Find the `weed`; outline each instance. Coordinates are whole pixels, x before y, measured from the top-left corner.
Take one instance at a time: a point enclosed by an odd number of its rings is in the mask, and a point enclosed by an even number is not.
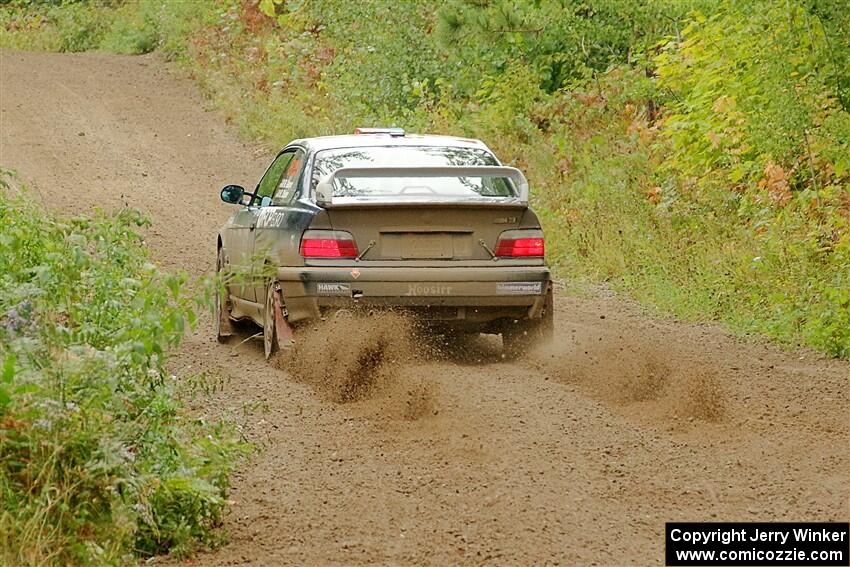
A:
[[[0,365],[0,550],[3,564],[119,564],[136,554],[183,553],[215,543],[233,459],[244,450],[230,425],[205,422],[185,410],[179,401],[185,386],[162,367],[168,350],[178,344],[185,330],[194,323],[195,301],[182,292],[183,277],[163,273],[147,262],[137,229],[148,221],[133,211],[61,220],[51,218],[22,196],[11,197],[0,187]]]

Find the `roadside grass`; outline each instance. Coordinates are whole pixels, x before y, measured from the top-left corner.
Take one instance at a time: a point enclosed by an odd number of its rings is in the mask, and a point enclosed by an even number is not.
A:
[[[613,59],[603,68],[558,35],[498,34],[483,39],[467,27],[494,15],[471,5],[450,2],[435,12],[417,3],[314,2],[296,6],[279,1],[190,3],[138,0],[119,5],[87,4],[100,37],[91,48],[134,53],[154,46],[185,66],[228,119],[246,136],[264,141],[273,150],[292,138],[352,131],[356,125],[396,125],[407,129],[482,138],[507,162],[527,171],[535,204],[547,233],[548,255],[560,278],[604,283],[656,309],[686,320],[720,320],[739,332],[764,334],[786,344],[808,344],[832,356],[850,357],[850,116],[842,106],[842,68],[850,59],[850,48],[831,29],[841,30],[844,15],[822,11],[813,16],[794,1],[790,15],[776,17],[782,7],[769,4],[647,2],[647,9],[676,10],[675,29],[651,30],[629,49],[629,61]],[[43,38],[29,25],[12,26],[14,9],[3,15],[4,45],[47,42],[62,29],[79,25],[73,17],[46,19]],[[580,19],[589,40],[622,47],[620,31]],[[560,88],[547,88],[546,73],[554,64],[573,71]],[[563,41],[561,59],[534,61],[554,41]],[[440,40],[441,28],[465,30],[464,43]],[[521,10],[543,18],[550,6],[531,2]],[[751,33],[752,26],[775,26],[775,37]],[[788,67],[786,52],[795,52],[796,69]],[[557,12],[550,24],[562,25]]]
[[[9,189],[6,174],[0,181],[0,529],[0,565],[117,565],[131,562],[137,557],[170,552],[178,556],[216,544],[222,537],[219,527],[230,473],[247,449],[233,426],[226,422],[211,423],[187,410],[181,401],[192,386],[164,369],[168,351],[178,345],[186,329],[195,323],[194,311],[206,303],[184,292],[184,277],[161,272],[148,261],[138,229],[148,224],[145,218],[132,210],[59,220],[33,206],[30,199]]]

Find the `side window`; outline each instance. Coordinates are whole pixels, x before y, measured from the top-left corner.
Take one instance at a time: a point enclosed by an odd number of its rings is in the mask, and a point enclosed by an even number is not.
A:
[[[298,149],[291,154],[291,160],[289,161],[273,195],[273,204],[280,206],[289,204],[298,190],[298,186],[305,160],[305,151]]]
[[[294,152],[285,152],[278,156],[269,167],[260,181],[257,189],[257,193],[259,198],[267,197],[271,198],[275,190],[279,184],[285,170],[294,155]]]

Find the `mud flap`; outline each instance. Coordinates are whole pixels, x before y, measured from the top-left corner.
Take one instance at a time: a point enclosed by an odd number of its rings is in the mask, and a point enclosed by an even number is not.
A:
[[[280,288],[276,286],[274,293],[274,317],[275,337],[277,341],[279,349],[289,348],[295,345],[294,335],[292,328],[288,323],[284,314],[283,309],[282,292]]]
[[[234,334],[234,330],[230,316],[232,308],[229,289],[221,282],[217,282],[215,298],[215,315],[217,319],[215,322],[216,337],[218,341],[223,343]],[[222,255],[220,248],[218,252],[216,274],[221,275]]]
[[[219,308],[218,317],[217,340],[220,342],[226,342],[226,340],[234,334],[232,322],[227,311]]]
[[[538,319],[544,316],[547,310],[552,308],[548,305],[551,291],[552,291],[552,285],[550,281],[543,295],[536,299],[533,305],[528,309],[528,319]]]

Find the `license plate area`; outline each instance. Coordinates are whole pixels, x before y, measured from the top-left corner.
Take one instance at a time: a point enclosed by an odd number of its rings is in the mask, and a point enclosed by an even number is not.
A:
[[[398,232],[394,233],[381,233],[381,255],[386,258],[415,259],[449,259],[454,257],[453,234],[447,232],[411,233]]]

